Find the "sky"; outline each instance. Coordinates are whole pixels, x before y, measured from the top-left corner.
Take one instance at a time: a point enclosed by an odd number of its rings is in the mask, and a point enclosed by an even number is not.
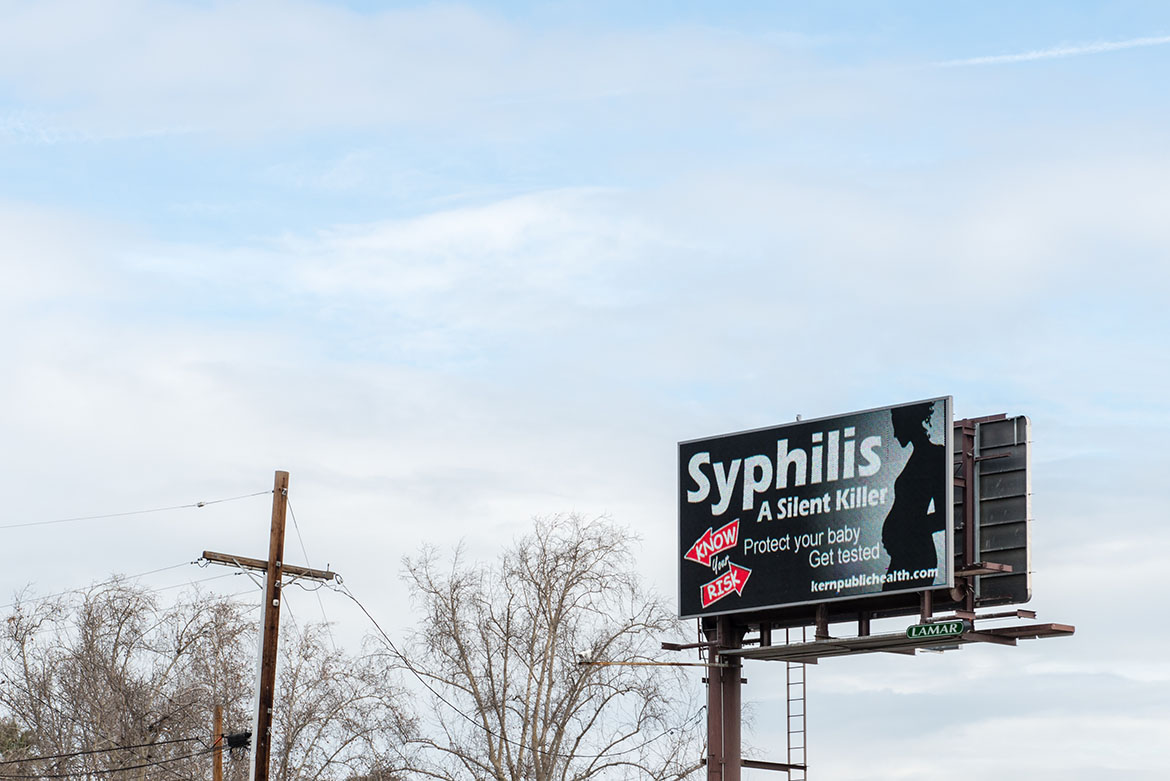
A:
[[[1033,602],[1040,620],[1077,625],[1075,637],[928,655],[827,660],[809,671],[809,777],[934,779],[942,762],[1005,779],[1162,779],[1170,730],[1169,632],[1160,600],[1170,533],[1163,487],[1170,464],[1170,320],[1164,298],[1170,286],[1170,8],[1159,2],[658,3],[79,2],[0,0],[0,484],[1,593],[49,594],[124,574],[169,593],[186,583],[246,597],[252,584],[226,570],[189,565],[205,549],[264,556],[270,497],[274,470],[291,472],[290,562],[333,567],[392,635],[405,636],[412,621],[401,559],[428,543],[488,560],[544,515],[606,515],[638,534],[646,584],[667,596],[676,593],[677,442],[949,394],[958,417],[1027,414],[1033,427]],[[760,759],[784,760],[783,671],[778,664],[747,663],[748,742]],[[338,643],[356,644],[370,625],[350,603],[327,592],[285,600],[296,621],[331,620]],[[49,521],[226,500],[203,507],[63,523]]]

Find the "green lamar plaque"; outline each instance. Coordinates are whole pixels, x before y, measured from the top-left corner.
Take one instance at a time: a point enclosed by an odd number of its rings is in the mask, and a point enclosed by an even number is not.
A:
[[[927,639],[951,637],[958,637],[968,628],[965,621],[960,620],[944,621],[926,624],[913,625],[907,628],[906,634],[909,639]]]

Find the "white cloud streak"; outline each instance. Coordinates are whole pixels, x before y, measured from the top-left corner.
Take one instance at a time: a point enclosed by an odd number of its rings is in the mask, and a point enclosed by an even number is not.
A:
[[[1057,59],[1106,53],[1116,51],[1170,44],[1170,36],[1139,37],[1121,41],[1106,41],[1072,45],[1059,46],[1019,53],[950,60],[934,63],[939,67],[961,67],[1008,64],[1042,60]]]

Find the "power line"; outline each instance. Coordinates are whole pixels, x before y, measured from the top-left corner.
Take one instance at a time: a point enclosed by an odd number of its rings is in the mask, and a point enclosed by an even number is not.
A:
[[[234,577],[242,574],[238,572],[230,572],[196,580],[155,588],[147,588],[144,590],[156,593],[185,587],[229,577]]]
[[[201,501],[186,504],[132,511],[63,518],[50,520],[0,525],[0,530],[58,524],[94,520],[116,518],[184,509],[200,508],[210,505],[234,501],[269,494],[272,490],[267,490],[249,494],[212,500]]]
[[[82,773],[44,774],[28,775],[0,774],[0,779],[65,779],[75,777],[79,775],[105,775],[130,770],[161,766],[166,764],[202,756],[219,750],[213,747],[180,756],[149,762],[107,769],[86,770]]]
[[[87,586],[70,589],[48,595],[30,598],[0,606],[0,611],[20,604],[33,603],[71,594],[96,589],[122,581],[131,581],[154,574],[175,569],[197,563],[192,561],[160,568],[130,576],[117,576],[105,581]]]
[[[295,512],[292,505],[291,498],[286,498],[290,516],[293,522],[294,529],[305,559],[306,566],[312,569],[312,564],[309,558],[296,518]],[[316,597],[319,604],[324,624],[330,640],[331,645],[336,652],[337,648],[336,642],[326,613],[324,604],[320,594],[320,586],[310,590],[316,593]]]
[[[78,756],[127,750],[188,742],[203,742],[197,738],[181,738],[147,743],[128,745],[117,745],[110,748],[85,750],[61,754],[0,761],[0,766],[29,762],[69,758]]]
[[[154,574],[194,564],[197,562],[186,562],[161,568],[132,576],[118,576],[102,582],[83,587],[74,588],[48,595],[31,597],[4,605],[0,605],[0,610],[2,610],[20,605],[36,603],[75,593],[87,592],[123,581],[132,581]],[[156,587],[141,587],[143,591],[154,593],[194,585],[241,574],[237,572],[228,573],[166,586]]]
[[[0,610],[10,607],[43,601],[64,595],[89,591],[118,582],[122,578],[117,578],[89,587],[70,590],[43,597],[37,597],[0,606]],[[176,584],[154,588],[146,587],[140,587],[144,592],[155,593],[191,586],[228,577],[234,577],[242,574],[240,571],[227,573]],[[30,636],[40,635],[52,632],[66,632],[76,627],[66,626],[46,626],[29,632]],[[227,600],[242,594],[254,593],[253,590],[220,596]],[[176,568],[169,567],[154,571],[155,572]]]
[[[58,715],[83,727],[92,728],[98,736],[108,741],[115,747],[120,745],[101,730],[86,721],[68,713],[57,707],[50,702],[36,694],[26,686],[21,685],[16,679],[6,678],[8,683],[16,686],[29,696]],[[0,775],[0,778],[26,778],[67,777],[69,776],[4,776]],[[177,772],[167,766],[161,768],[170,774],[182,778]]]

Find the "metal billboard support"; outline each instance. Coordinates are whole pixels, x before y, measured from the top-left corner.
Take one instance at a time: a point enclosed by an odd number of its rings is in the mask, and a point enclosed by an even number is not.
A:
[[[745,628],[735,627],[729,617],[723,615],[703,628],[712,655],[718,655],[725,666],[711,668],[707,676],[708,694],[708,730],[707,775],[708,781],[740,781],[742,762],[741,724],[742,708],[741,696],[742,674],[742,659],[723,656],[723,652],[741,648]]]
[[[707,754],[703,762],[707,767],[707,781],[741,781],[743,768],[764,769],[790,773],[789,778],[805,779],[805,714],[804,663],[790,663],[786,679],[788,762],[775,762],[742,758],[742,663],[747,626],[735,624],[728,615],[700,622],[711,662],[718,656],[718,665],[712,665],[707,677],[708,725]],[[761,638],[770,636],[770,628],[761,626]],[[793,730],[794,719],[798,720],[799,729]],[[793,735],[799,735],[798,745],[793,743]],[[800,772],[799,776],[792,776],[791,772]],[[790,637],[786,630],[786,641]]]

